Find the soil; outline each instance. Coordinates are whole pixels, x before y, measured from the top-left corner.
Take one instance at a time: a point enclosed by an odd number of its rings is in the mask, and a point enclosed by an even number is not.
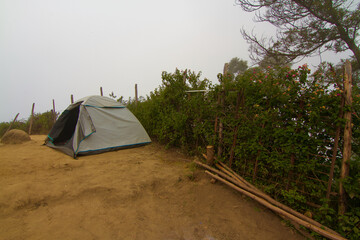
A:
[[[80,157],[76,160],[60,152],[42,145],[46,136],[33,135],[31,141],[18,145],[0,145],[0,239],[130,239],[198,240],[295,239],[305,239],[288,227],[278,216],[219,182],[212,184],[209,177],[200,169],[195,169],[190,159],[174,150],[166,150],[160,145],[155,143],[142,147]]]

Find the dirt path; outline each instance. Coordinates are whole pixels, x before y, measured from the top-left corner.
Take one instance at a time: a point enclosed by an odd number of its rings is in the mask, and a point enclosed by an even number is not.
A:
[[[0,145],[0,239],[130,239],[202,240],[291,239],[304,239],[283,224],[276,215],[221,184],[211,184],[208,177],[199,170],[195,172],[195,180],[190,180],[192,170],[184,156],[173,151],[167,151],[157,144],[153,144],[143,147],[82,157],[77,160],[42,145],[45,136],[32,136],[32,141],[19,145]]]

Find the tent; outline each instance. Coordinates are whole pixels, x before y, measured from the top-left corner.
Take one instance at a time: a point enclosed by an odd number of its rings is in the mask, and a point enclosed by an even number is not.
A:
[[[143,127],[136,117],[122,104],[110,98],[101,96],[89,96],[79,100],[72,104],[61,114],[48,135],[45,144],[50,147],[61,151],[75,158],[76,156],[92,154],[145,145],[152,141]]]

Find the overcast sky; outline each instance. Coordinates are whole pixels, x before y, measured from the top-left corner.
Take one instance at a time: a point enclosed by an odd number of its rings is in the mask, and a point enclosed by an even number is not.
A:
[[[99,94],[99,87],[103,87],[104,96],[108,96],[113,91],[116,96],[134,97],[134,85],[138,83],[139,95],[145,96],[161,84],[161,71],[174,72],[175,68],[183,70],[188,69],[202,72],[202,77],[217,83],[216,75],[223,70],[223,64],[235,56],[248,61],[248,46],[240,33],[241,27],[260,33],[271,33],[268,26],[255,24],[252,19],[253,15],[242,11],[240,7],[234,5],[234,0],[139,0],[133,1],[105,0],[0,0],[0,122],[9,121],[20,111],[19,119],[29,118],[32,103],[36,103],[35,112],[43,112],[52,109],[52,99],[55,99],[56,110],[62,112],[70,102],[70,94],[74,95],[75,100],[90,95]]]

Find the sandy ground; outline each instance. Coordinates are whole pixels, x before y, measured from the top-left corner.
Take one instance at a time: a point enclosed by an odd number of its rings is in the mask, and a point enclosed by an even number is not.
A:
[[[194,172],[189,159],[174,150],[166,150],[161,146],[154,143],[148,146],[89,156],[81,157],[76,160],[55,150],[42,145],[45,136],[32,136],[32,141],[18,145],[0,145],[0,239],[129,239],[212,240],[281,239],[303,239],[271,212],[220,183],[211,184],[209,178],[199,169]],[[195,178],[191,179],[192,174]]]

